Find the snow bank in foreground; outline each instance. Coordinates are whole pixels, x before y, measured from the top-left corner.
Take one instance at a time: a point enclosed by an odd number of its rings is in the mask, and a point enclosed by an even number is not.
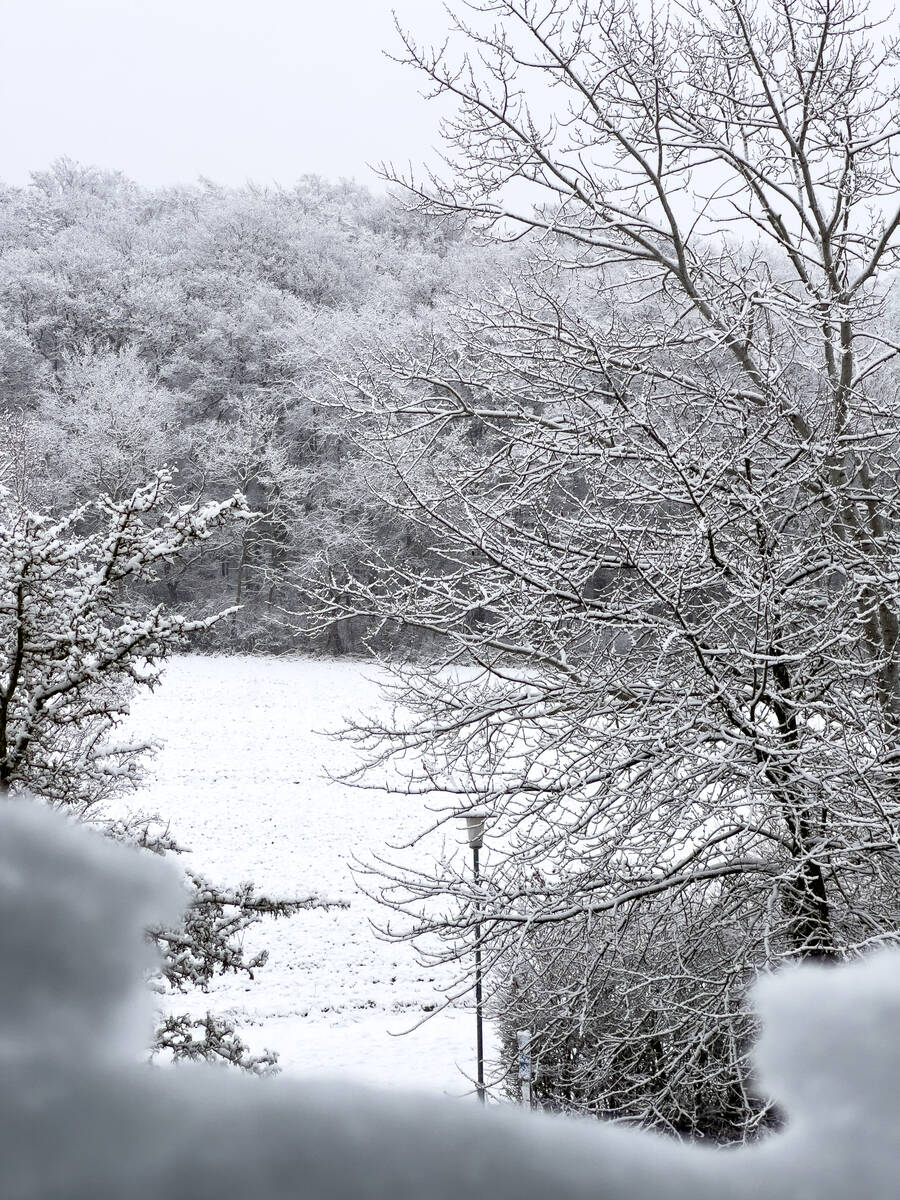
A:
[[[758,1147],[732,1152],[683,1146],[644,1133],[500,1109],[480,1110],[450,1101],[283,1080],[259,1081],[199,1067],[160,1072],[134,1063],[148,1015],[148,998],[138,979],[147,953],[140,931],[147,922],[169,920],[182,897],[175,871],[24,802],[13,802],[0,815],[0,1191],[5,1200],[177,1200],[236,1200],[303,1197],[307,1200],[445,1200],[489,1195],[496,1200],[597,1198],[720,1200],[765,1197],[769,1200],[894,1200],[900,1168],[900,1038],[900,954],[884,954],[851,968],[801,968],[766,981],[757,993],[765,1028],[759,1055],[763,1080],[790,1112],[789,1128]]]

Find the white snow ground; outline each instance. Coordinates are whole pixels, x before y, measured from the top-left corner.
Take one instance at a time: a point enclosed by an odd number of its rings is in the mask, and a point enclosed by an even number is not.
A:
[[[242,1036],[253,1050],[277,1049],[284,1074],[321,1074],[460,1096],[473,1094],[474,1016],[472,1012],[442,1011],[406,1036],[398,1036],[443,1002],[441,987],[453,979],[450,970],[420,969],[409,946],[379,941],[367,922],[380,911],[354,884],[350,863],[409,836],[428,821],[422,800],[353,789],[326,779],[354,761],[351,747],[328,738],[322,730],[338,728],[345,716],[378,706],[374,668],[348,662],[189,655],[173,658],[157,691],[135,698],[129,730],[164,743],[152,763],[146,787],[127,800],[128,808],[160,813],[191,852],[184,859],[215,882],[228,886],[249,879],[272,895],[318,894],[350,900],[350,910],[310,911],[279,921],[266,920],[248,935],[248,948],[267,947],[270,957],[253,982],[233,975],[217,981],[208,993],[173,998],[172,1010],[226,1013],[236,1018]]]

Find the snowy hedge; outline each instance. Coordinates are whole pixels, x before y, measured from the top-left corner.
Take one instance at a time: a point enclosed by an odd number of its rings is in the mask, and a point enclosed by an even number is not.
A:
[[[517,1200],[578,1197],[803,1200],[894,1200],[900,1168],[900,954],[883,953],[851,967],[802,967],[760,983],[756,995],[765,1030],[757,1054],[762,1087],[778,1099],[789,1117],[785,1131],[752,1148],[727,1150],[682,1145],[634,1130],[436,1099],[352,1089],[335,1083],[237,1078],[210,1067],[149,1068],[140,1059],[152,1022],[152,999],[140,980],[152,953],[141,932],[145,926],[171,920],[185,899],[177,872],[164,863],[103,839],[30,802],[16,800],[0,811],[0,910],[0,1194],[7,1200],[138,1200],[303,1197],[309,1200],[458,1200],[462,1196]]]

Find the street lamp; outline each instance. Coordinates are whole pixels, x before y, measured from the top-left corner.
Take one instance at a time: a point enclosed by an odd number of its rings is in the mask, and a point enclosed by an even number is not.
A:
[[[481,944],[481,922],[477,920],[475,926],[475,994],[476,1016],[476,1053],[477,1065],[476,1088],[479,1101],[484,1105],[486,1098],[484,1079],[483,1020]],[[482,808],[472,808],[461,814],[465,817],[468,845],[472,849],[473,861],[473,879],[477,889],[480,882],[479,852],[483,845],[487,813]],[[476,912],[480,914],[481,907],[480,900],[476,899]]]

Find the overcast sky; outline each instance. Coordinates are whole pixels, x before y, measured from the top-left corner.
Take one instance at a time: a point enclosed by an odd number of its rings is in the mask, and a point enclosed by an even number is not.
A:
[[[202,175],[224,183],[291,183],[306,172],[378,184],[365,164],[387,158],[420,162],[437,142],[438,109],[419,97],[423,84],[412,71],[387,60],[380,51],[398,47],[390,10],[426,41],[439,41],[447,23],[440,0],[0,0],[0,180],[18,184],[59,156],[123,171],[144,184],[190,182]]]

